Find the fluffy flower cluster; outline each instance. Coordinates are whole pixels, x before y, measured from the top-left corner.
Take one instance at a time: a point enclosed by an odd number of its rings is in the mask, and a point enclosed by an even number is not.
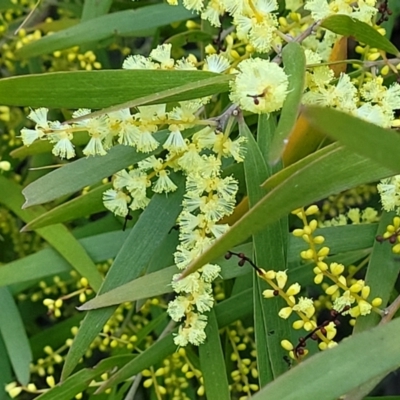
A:
[[[274,13],[278,10],[278,0],[211,0],[207,1],[201,0],[183,0],[183,4],[187,9],[195,11],[200,14],[202,19],[208,20],[213,25],[217,27],[221,26],[220,18],[225,12],[233,17],[233,25],[235,26],[238,39],[250,44],[258,52],[268,52],[272,47],[276,39],[279,43],[279,38],[276,34],[278,23],[277,17]],[[167,0],[170,5],[178,5],[178,0]]]

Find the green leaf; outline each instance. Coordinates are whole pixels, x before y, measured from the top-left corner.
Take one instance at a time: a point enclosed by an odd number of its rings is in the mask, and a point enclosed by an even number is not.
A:
[[[285,169],[273,176],[271,180],[281,182],[269,192],[237,222],[232,226],[230,230],[216,241],[203,253],[183,272],[184,277],[245,240],[251,235],[260,231],[270,224],[297,208],[319,200],[328,196],[364,183],[371,182],[396,173],[396,170],[390,170],[375,163],[368,159],[353,153],[343,148],[332,145],[326,148],[316,152],[300,161],[301,168],[296,169],[296,163],[291,166],[290,171],[296,170],[296,174],[288,175]],[[278,178],[281,173],[285,179]],[[264,186],[268,186],[268,180]],[[400,171],[400,165],[397,171]]]
[[[159,340],[118,371],[107,381],[102,385],[99,391],[103,391],[110,387],[112,387],[116,384],[130,378],[134,375],[164,359],[169,355],[173,353],[177,348],[173,341],[173,333],[171,333]],[[217,317],[218,325],[220,329],[232,323],[236,320],[243,318],[251,312],[252,304],[252,298],[250,290],[243,292],[239,295],[231,297],[216,306],[215,311]]]
[[[398,150],[400,147],[400,137],[397,132],[382,128],[376,125],[354,117],[348,114],[333,109],[317,107],[306,107],[304,113],[308,121],[322,132],[338,140],[350,150],[354,152],[367,157],[386,167],[397,171],[400,165],[398,154]]]
[[[138,277],[143,271],[175,222],[178,215],[181,210],[181,204],[183,197],[183,177],[171,177],[179,188],[174,192],[167,195],[155,194],[137,222],[134,226],[111,267],[99,292],[101,295]],[[73,370],[91,343],[114,311],[116,307],[110,307],[106,309],[92,311],[87,314],[67,355],[62,374],[62,379],[66,378]]]
[[[226,372],[226,368],[223,354],[215,311],[211,310],[208,314],[208,319],[205,331],[206,335],[206,339],[204,343],[199,346],[199,354],[202,373],[204,379],[205,393],[208,400],[228,400],[231,398],[229,389],[228,380]]]
[[[78,394],[85,391],[94,379],[102,375],[102,374],[115,368],[121,368],[133,358],[133,355],[119,355],[121,356],[110,357],[101,361],[93,368],[81,370],[61,383],[60,383],[43,394],[37,397],[36,400],[69,400],[74,398]]]
[[[26,203],[22,206],[26,208],[31,206],[48,202],[58,198],[75,192],[87,186],[94,184],[128,166],[136,163],[162,150],[161,146],[152,153],[139,153],[129,146],[118,145],[112,148],[106,155],[80,159],[74,162],[67,164],[61,168],[51,172],[40,178],[24,188],[22,192],[26,199]],[[159,132],[163,135],[155,136],[159,140],[164,140],[167,135],[163,132]]]
[[[282,54],[282,58],[285,72],[288,76],[289,82],[288,93],[281,112],[279,121],[269,150],[268,161],[271,164],[276,164],[279,160],[286,146],[289,137],[296,123],[304,88],[306,62],[303,48],[297,42],[291,42],[284,47]]]
[[[145,104],[189,100],[228,91],[228,82],[232,77],[228,75],[221,75],[205,71],[134,70],[100,70],[98,71],[80,71],[47,73],[13,77],[0,79],[0,104],[12,106],[46,107],[51,108],[91,108],[96,109],[120,105],[117,109],[125,108]],[[104,110],[105,113],[111,110]]]
[[[70,263],[81,275],[87,278],[94,291],[98,290],[103,280],[101,275],[96,266],[83,248],[64,225],[57,224],[49,227],[39,228],[36,232],[44,239],[55,249],[62,255],[64,259]],[[23,200],[21,193],[22,188],[12,181],[8,180],[3,176],[0,175],[0,192],[7,193],[7,196],[0,196],[0,203],[2,203],[12,211],[26,223],[44,214],[46,210],[42,207],[37,207],[27,210],[22,210],[21,207]]]
[[[346,339],[336,347],[313,356],[303,362],[286,373],[277,380],[268,385],[253,397],[254,400],[261,400],[265,399],[272,400],[307,400],[315,398],[315,394],[318,393],[318,400],[334,400],[356,387],[380,374],[389,372],[398,368],[400,353],[400,346],[398,346],[398,334],[400,327],[400,318],[385,325],[379,326]]]
[[[284,354],[279,343],[279,338],[289,336],[288,322],[278,317],[279,303],[278,299],[265,300],[262,295],[262,290],[267,288],[265,284],[254,281],[254,320],[259,378],[260,386],[264,386],[287,369],[283,359]],[[286,270],[286,241],[287,232],[282,229],[284,221],[277,220],[258,233],[253,235],[253,241],[256,263],[257,267],[267,270],[271,269]],[[248,127],[244,124],[244,120],[239,119],[239,131],[247,140],[247,153],[244,163],[247,191],[250,207],[254,207],[257,202],[265,195],[265,191],[260,185],[271,175],[262,154]],[[274,330],[277,334],[269,336],[268,332]],[[268,357],[262,356],[268,348]]]
[[[11,294],[8,288],[4,287],[0,289],[0,302],[1,306],[0,319],[0,332],[4,342],[9,358],[17,379],[20,382],[24,385],[28,384],[30,380],[30,364],[32,361],[32,354],[24,325],[17,307]]]
[[[367,44],[372,47],[382,50],[394,55],[398,55],[399,53],[398,49],[385,37],[379,34],[374,28],[363,22],[345,15],[334,15],[323,20],[321,26],[333,32],[344,36],[353,37],[358,41]]]
[[[58,206],[36,218],[22,228],[21,232],[25,232],[58,223],[62,223],[68,221],[94,214],[101,211],[106,211],[102,199],[102,194],[113,185],[110,182],[109,184],[103,185]]]
[[[373,248],[367,269],[365,280],[366,285],[370,286],[371,290],[369,297],[370,300],[379,296],[382,300],[381,310],[386,307],[400,271],[400,262],[396,261],[394,254],[390,254],[392,245],[386,241],[383,243],[374,240]],[[370,314],[361,318],[357,318],[353,333],[358,333],[373,327],[378,324],[381,318],[374,311]],[[393,223],[394,212],[389,213],[385,212],[381,216],[378,229],[376,234],[383,235],[388,225]]]
[[[0,400],[9,400],[10,398],[4,389],[6,385],[13,381],[12,369],[5,345],[0,333],[0,371],[2,372],[0,375]]]
[[[74,46],[80,46],[84,44],[91,43],[117,36],[123,36],[134,37],[138,35],[142,37],[142,31],[156,28],[188,19],[193,17],[192,13],[181,6],[177,7],[172,7],[166,4],[155,4],[135,10],[126,10],[102,16],[88,20],[70,28],[64,30],[42,38],[26,45],[17,50],[16,55],[21,58],[28,58],[51,53],[57,50],[67,49]]]
[[[1,266],[0,271],[0,287],[17,283],[41,279],[47,276],[57,275],[70,270],[71,266],[58,252],[50,248],[46,248],[36,253]],[[79,242],[94,262],[102,262],[111,258],[115,257],[129,233],[129,232],[116,231],[82,239]]]
[[[81,21],[86,21],[102,15],[107,14],[111,6],[113,0],[103,0],[100,2],[97,0],[86,0],[83,5],[83,9],[82,14]]]

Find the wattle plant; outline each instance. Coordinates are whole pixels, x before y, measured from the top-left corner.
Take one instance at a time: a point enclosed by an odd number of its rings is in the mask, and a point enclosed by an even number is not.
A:
[[[0,232],[14,247],[12,253],[0,252],[0,296],[4,308],[0,315],[0,397],[50,399],[137,399],[141,398],[172,399],[363,399],[398,366],[398,292],[400,217],[399,161],[400,55],[393,42],[395,21],[400,14],[398,2],[370,0],[175,0],[143,2],[87,0],[56,5],[22,0],[0,2],[1,67],[0,92],[0,129],[6,141],[0,152]]]

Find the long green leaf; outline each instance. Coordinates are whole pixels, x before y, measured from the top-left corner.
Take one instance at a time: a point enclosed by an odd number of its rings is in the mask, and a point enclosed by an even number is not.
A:
[[[86,21],[102,15],[105,15],[109,10],[111,6],[112,2],[112,0],[103,0],[100,2],[96,0],[87,0],[84,2],[81,20]]]
[[[111,183],[103,185],[60,205],[45,213],[28,223],[20,232],[26,232],[57,223],[61,223],[93,214],[102,211],[106,211],[102,199],[102,194],[111,187]]]
[[[26,199],[26,203],[22,206],[25,208],[35,205],[45,203],[66,195],[76,192],[85,187],[98,182],[118,171],[128,166],[138,162],[151,155],[161,151],[161,146],[152,153],[139,153],[129,146],[118,145],[114,147],[104,156],[100,156],[80,159],[64,166],[43,176],[24,188],[22,192]],[[162,141],[166,135],[160,131],[160,135],[156,136],[157,139]],[[81,171],[85,171],[84,175]]]
[[[394,55],[398,55],[399,53],[398,49],[385,37],[378,33],[374,28],[363,22],[346,15],[334,15],[323,20],[321,26],[333,32],[344,36],[353,37],[358,41],[367,44],[372,47],[382,50]]]
[[[288,93],[281,112],[279,121],[269,151],[268,162],[275,165],[279,160],[288,141],[288,137],[292,131],[297,119],[302,96],[304,89],[306,62],[303,48],[297,42],[291,42],[284,47],[282,54],[282,58],[285,72],[288,76],[289,82]]]
[[[96,109],[120,105],[118,109],[145,104],[189,100],[228,91],[228,81],[232,78],[228,75],[220,75],[205,71],[134,70],[101,70],[97,71],[83,71],[59,72],[21,76],[0,79],[0,104],[12,106],[21,106],[59,108],[92,108]]]
[[[350,150],[361,155],[365,156],[386,167],[395,170],[399,169],[400,163],[398,153],[400,146],[400,137],[397,132],[388,130],[354,117],[348,114],[333,109],[316,107],[307,107],[304,114],[311,124],[318,127],[320,131],[338,140]]]
[[[183,7],[172,7],[165,4],[157,4],[141,8],[137,10],[127,10],[100,16],[96,18],[88,20],[72,27],[45,37],[21,47],[17,52],[17,56],[23,58],[30,58],[79,45],[95,42],[116,36],[142,36],[142,31],[156,28],[173,23],[192,18],[192,13]]]
[[[111,370],[116,367],[121,368],[135,356],[131,355],[121,355],[119,356],[111,357],[101,361],[93,368],[81,370],[61,383],[52,388],[48,391],[36,398],[38,400],[68,400],[73,399],[78,394],[86,390],[90,383],[96,378],[100,376],[104,373]]]
[[[183,197],[183,177],[173,177],[179,188],[174,192],[167,195],[155,194],[147,207],[133,228],[111,267],[99,292],[104,293],[136,278],[141,274],[174,224],[181,209],[181,204]],[[66,359],[62,373],[63,381],[71,373],[90,344],[94,339],[115,310],[115,306],[105,309],[92,311],[86,315]]]
[[[52,226],[38,229],[37,233],[42,237],[55,249],[61,254],[63,258],[67,261],[83,276],[87,278],[94,291],[98,290],[102,282],[102,276],[98,271],[96,266],[83,248],[64,225],[57,224]],[[20,217],[24,222],[28,222],[45,213],[46,210],[42,207],[35,207],[34,209],[24,210],[21,209],[23,198],[21,194],[22,188],[12,181],[8,180],[3,176],[0,175],[0,192],[7,193],[7,196],[1,196],[0,201],[2,203]]]
[[[47,276],[57,275],[70,270],[71,266],[58,252],[50,248],[46,248],[36,253],[20,259],[1,266],[0,271],[0,286],[11,285],[17,283],[41,279]],[[80,245],[84,248],[94,262],[102,262],[111,258],[115,257],[121,247],[129,232],[116,231],[95,236],[79,240]]]
[[[232,227],[226,234],[221,237],[196,260],[187,268],[183,275],[185,276],[199,268],[213,259],[223,254],[229,249],[242,242],[251,235],[256,233],[298,207],[317,201],[333,193],[337,193],[364,183],[372,182],[397,172],[381,166],[368,159],[336,146],[331,146],[330,151],[323,148],[321,157],[319,152],[307,157],[309,164],[305,161],[301,162],[302,168],[298,169],[296,174],[286,177],[285,170],[275,175],[283,174],[286,178],[267,194],[236,223]]]
[[[387,373],[398,368],[400,356],[400,346],[398,346],[398,333],[400,329],[400,319],[396,319],[388,324],[376,327],[370,330],[348,338],[334,348],[320,353],[303,362],[286,373],[259,392],[251,399],[258,400],[266,399],[271,400],[311,400],[318,394],[318,400],[334,400],[352,389],[382,373]]]
[[[32,353],[26,333],[24,325],[17,307],[11,294],[8,288],[4,287],[0,289],[0,302],[1,306],[0,319],[0,332],[2,337],[12,366],[18,381],[25,385],[29,383],[30,379],[30,364],[32,361]]]
[[[154,344],[118,371],[105,382],[99,390],[103,391],[116,384],[125,380],[160,361],[178,349],[173,342],[173,332],[168,335]],[[236,296],[231,297],[216,306],[215,311],[217,317],[218,325],[220,329],[239,319],[239,320],[251,313],[252,305],[252,298],[250,290],[243,292]]]
[[[231,399],[226,371],[226,368],[218,329],[218,325],[214,309],[208,315],[207,325],[205,331],[207,336],[205,342],[199,346],[199,353],[201,368],[204,380],[205,393],[208,400],[227,400]]]
[[[13,380],[12,368],[10,362],[4,342],[0,334],[0,371],[3,371],[0,375],[0,400],[9,400],[9,397],[5,390],[5,386]]]
[[[267,288],[260,282],[254,281],[254,319],[257,355],[257,359],[260,387],[264,386],[286,370],[286,366],[282,358],[283,354],[279,342],[281,337],[287,337],[289,333],[288,324],[278,316],[280,302],[275,299],[270,302],[263,298],[261,290]],[[271,269],[286,270],[286,240],[287,232],[282,230],[282,221],[278,220],[252,236],[257,267],[267,270]],[[239,131],[247,140],[247,153],[244,163],[247,191],[250,207],[254,206],[264,195],[266,191],[259,186],[271,175],[262,154],[248,127],[244,124],[244,120],[239,120]],[[268,332],[274,330],[277,334],[268,336]],[[263,356],[268,348],[267,357]]]

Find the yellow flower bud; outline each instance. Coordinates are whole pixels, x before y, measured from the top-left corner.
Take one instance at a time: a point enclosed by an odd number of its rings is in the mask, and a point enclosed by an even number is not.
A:
[[[290,316],[292,312],[292,308],[290,307],[285,307],[281,309],[278,314],[280,318],[286,319]]]
[[[364,299],[367,299],[370,293],[370,288],[369,286],[365,286],[362,288],[361,295]]]
[[[314,278],[314,283],[318,285],[322,283],[324,276],[322,273],[320,274],[316,274],[316,276]]]
[[[328,270],[328,266],[325,262],[321,261],[320,260],[317,264],[318,268],[323,272]]]
[[[287,295],[289,296],[293,296],[299,293],[301,289],[301,286],[297,283],[295,283],[291,285],[286,292]]]
[[[283,340],[281,341],[281,345],[285,350],[289,351],[292,351],[294,348],[294,346],[287,340]]]
[[[330,286],[325,290],[325,293],[328,295],[332,295],[338,290],[338,286],[335,284]]]
[[[330,250],[329,247],[325,247],[327,246],[323,247],[319,250],[317,254],[319,258],[320,257],[326,257],[329,253]]]
[[[302,320],[298,320],[294,322],[293,321],[292,327],[297,330],[302,328],[304,325],[304,321]]]
[[[315,244],[320,244],[324,243],[325,239],[324,236],[320,236],[322,235],[314,237],[313,241],[314,241]]]
[[[55,386],[55,380],[53,376],[51,375],[46,377],[46,382],[48,386],[52,388],[53,387]]]
[[[287,280],[287,275],[285,271],[278,271],[276,274],[276,280],[279,288],[282,289],[283,289],[286,284]]]
[[[342,274],[344,270],[344,265],[336,263],[331,263],[330,265],[330,269],[333,275],[338,276]]]
[[[310,227],[312,231],[316,231],[314,230],[317,229],[318,225],[318,221],[315,219],[311,220],[309,223],[309,227]]]
[[[274,292],[276,291],[269,289],[267,289],[263,291],[263,296],[268,299],[268,298],[272,298],[276,296],[275,295]]]
[[[377,297],[373,299],[371,303],[373,307],[380,307],[382,303],[382,299],[378,297]]]

